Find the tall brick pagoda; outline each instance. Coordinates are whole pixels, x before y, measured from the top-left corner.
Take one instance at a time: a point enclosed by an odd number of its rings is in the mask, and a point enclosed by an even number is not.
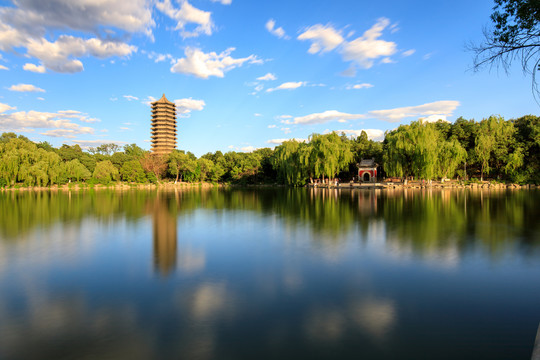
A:
[[[175,104],[167,100],[164,94],[159,100],[152,103],[152,117],[151,132],[152,152],[156,154],[167,154],[176,149],[176,108]]]

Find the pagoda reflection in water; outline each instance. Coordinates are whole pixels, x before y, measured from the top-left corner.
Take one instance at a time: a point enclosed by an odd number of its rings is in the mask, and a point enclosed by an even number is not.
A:
[[[154,271],[162,275],[166,276],[175,271],[177,261],[177,234],[176,199],[169,194],[165,193],[158,193],[152,205],[153,239]]]

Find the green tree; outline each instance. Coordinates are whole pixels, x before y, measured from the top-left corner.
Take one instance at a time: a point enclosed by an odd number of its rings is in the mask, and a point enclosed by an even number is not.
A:
[[[142,166],[138,160],[129,160],[124,163],[121,167],[120,171],[120,175],[123,181],[143,183],[146,181],[146,178],[144,170]]]
[[[73,159],[73,160],[66,162],[64,166],[64,171],[66,175],[70,182],[74,179],[78,182],[81,180],[86,180],[90,178],[91,174],[89,170],[77,159]]]
[[[110,160],[103,161],[97,162],[95,169],[93,173],[92,178],[103,184],[108,184],[112,181],[117,181],[119,178],[119,173],[117,169]]]

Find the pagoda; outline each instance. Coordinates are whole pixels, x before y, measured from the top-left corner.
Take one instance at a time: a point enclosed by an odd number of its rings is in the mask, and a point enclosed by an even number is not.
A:
[[[158,100],[152,103],[152,117],[151,132],[152,152],[156,154],[167,154],[176,149],[176,108],[175,104],[169,101],[164,95]]]

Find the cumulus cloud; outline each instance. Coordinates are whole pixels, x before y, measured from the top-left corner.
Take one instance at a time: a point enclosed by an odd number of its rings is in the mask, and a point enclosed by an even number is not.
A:
[[[186,98],[182,99],[178,99],[173,102],[176,104],[177,113],[182,117],[189,117],[192,111],[199,111],[203,110],[206,104],[204,100],[198,100],[190,98]]]
[[[12,107],[6,104],[2,103],[0,103],[0,113],[6,112],[6,111],[15,109],[15,107]]]
[[[218,2],[224,5],[230,5],[232,2],[232,0],[210,0],[213,2]]]
[[[0,7],[0,51],[26,51],[25,56],[39,59],[43,65],[38,66],[29,64],[25,70],[41,72],[46,68],[53,71],[71,73],[84,70],[82,62],[77,58],[83,56],[94,56],[100,58],[105,58],[113,56],[127,56],[134,52],[137,48],[121,41],[124,33],[144,32],[151,36],[151,29],[154,25],[151,10],[151,4],[145,0],[135,0],[127,2],[122,2],[113,0],[87,1],[50,0],[46,2],[35,0],[22,0],[14,2],[15,7]],[[65,30],[86,33],[98,34],[98,37],[85,38],[60,33]],[[58,38],[50,41],[45,38],[46,34],[59,33]],[[107,33],[107,40],[102,40],[102,33]]]
[[[330,110],[319,113],[315,113],[300,117],[296,117],[292,120],[283,121],[288,124],[300,124],[305,125],[320,124],[332,121],[345,122],[349,120],[364,119],[376,119],[391,122],[398,122],[406,118],[416,117],[420,117],[427,121],[436,121],[439,119],[446,120],[446,116],[451,116],[456,108],[460,105],[459,101],[444,100],[415,106],[404,107],[382,110],[373,110],[363,114],[353,114],[345,113],[334,110]]]
[[[271,19],[269,19],[266,24],[265,26],[268,31],[279,38],[283,38],[288,39],[288,37],[282,27],[275,28],[275,20]]]
[[[151,3],[145,0],[137,0],[123,1],[111,0],[89,1],[53,0],[42,1],[38,0],[19,0],[14,3],[17,7],[5,7],[0,9],[0,18],[4,23],[8,23],[28,34],[36,36],[42,36],[48,28],[59,29],[68,29],[98,33],[100,27],[115,28],[130,32],[143,32],[148,33],[154,25],[152,18]]]
[[[351,61],[364,68],[368,68],[372,67],[374,59],[391,56],[397,51],[397,47],[396,43],[379,39],[382,35],[383,30],[391,23],[387,18],[380,18],[374,26],[366,31],[362,36],[343,45],[342,53],[344,60]]]
[[[277,78],[274,74],[270,73],[268,73],[265,75],[257,78],[257,80],[263,81],[267,81],[276,80]]]
[[[211,19],[211,13],[198,9],[193,6],[186,0],[180,0],[180,8],[178,9],[173,6],[170,0],[165,0],[162,2],[156,2],[156,8],[172,19],[177,22],[175,30],[179,30],[181,35],[185,38],[192,37],[196,37],[202,34],[211,35],[214,27],[214,25]],[[189,24],[195,24],[196,26],[192,31],[185,30]]]
[[[56,41],[50,42],[44,38],[38,39],[29,39],[26,45],[28,54],[41,60],[44,66],[53,71],[65,73],[72,73],[81,71],[84,69],[81,61],[74,58],[84,56],[94,56],[102,59],[114,56],[122,57],[130,55],[138,50],[136,46],[126,44],[121,42],[105,41],[95,38],[85,40],[77,37],[66,35],[61,35]]]
[[[38,65],[40,66],[30,63],[26,63],[23,67],[24,70],[33,72],[38,73],[45,73],[46,71],[45,67],[42,65]]]
[[[320,24],[318,24],[310,27],[296,38],[299,40],[308,40],[312,42],[312,43],[308,51],[309,53],[314,54],[320,52],[327,52],[333,50],[344,42],[343,38],[340,31],[335,30],[332,26],[328,25],[324,26]]]
[[[0,70],[9,70],[6,66],[0,65]]]
[[[9,89],[10,91],[23,92],[45,92],[45,90],[30,84],[20,84],[16,85],[12,85]]]
[[[40,134],[53,137],[63,137],[72,138],[78,134],[93,134],[95,129],[78,124],[72,121],[74,120],[84,121],[89,119],[86,114],[72,110],[59,111],[55,113],[34,111],[22,111],[11,113],[5,113],[5,111],[15,109],[5,104],[0,104],[0,131],[32,132],[36,129],[50,129]],[[92,121],[100,121],[96,119],[90,119]]]
[[[275,88],[270,88],[265,91],[270,92],[278,90],[292,90],[306,85],[306,82],[285,82]]]
[[[308,28],[298,36],[297,40],[307,40],[312,42],[308,52],[312,54],[328,52],[335,50],[339,52],[342,56],[343,60],[351,62],[355,65],[366,69],[372,67],[375,60],[379,58],[383,58],[383,62],[389,62],[393,61],[389,57],[397,52],[397,47],[396,43],[380,39],[384,30],[390,25],[390,21],[385,18],[380,18],[372,27],[363,33],[363,35],[350,41],[345,40],[340,31],[329,25],[316,24]],[[344,76],[350,76],[355,74],[355,69],[352,67],[344,73]],[[351,31],[348,37],[352,35]]]
[[[263,62],[254,55],[243,58],[235,59],[229,55],[236,49],[234,48],[229,48],[219,54],[215,52],[205,53],[199,49],[193,48],[186,48],[185,53],[185,57],[174,61],[171,72],[176,73],[190,74],[200,78],[206,79],[211,76],[224,77],[224,73],[237,67],[241,66],[245,63],[260,63]]]

